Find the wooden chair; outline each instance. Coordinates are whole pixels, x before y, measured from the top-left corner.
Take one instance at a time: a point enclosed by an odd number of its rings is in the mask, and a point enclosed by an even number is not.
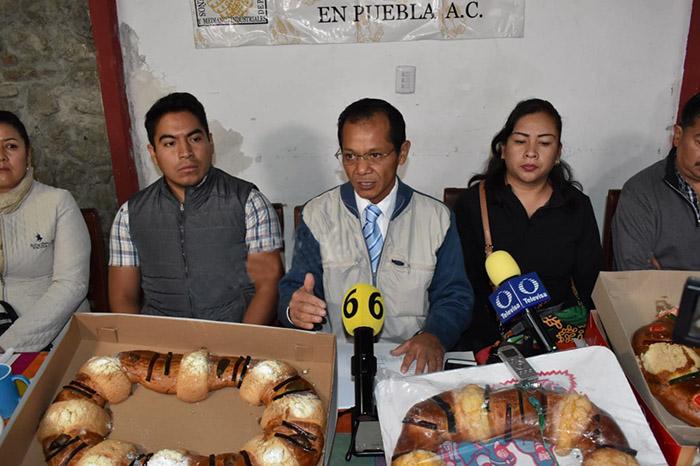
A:
[[[284,252],[285,248],[284,243],[284,213],[283,204],[281,203],[272,203],[272,205],[276,212],[279,222],[280,226],[280,230],[281,236],[283,240],[282,252]]]
[[[299,225],[301,221],[302,215],[303,205],[298,205],[294,207],[294,223],[295,231]]]
[[[94,312],[109,312],[108,288],[107,265],[105,246],[99,215],[96,209],[92,208],[80,209],[84,219],[89,233],[91,246],[90,265],[90,274],[88,292],[87,297],[90,303],[91,310]]]
[[[618,203],[621,190],[619,189],[609,189],[606,199],[602,239],[603,264],[602,271],[610,271],[614,270],[614,257],[612,235],[611,226],[613,217]]]
[[[450,209],[454,209],[454,206],[458,197],[463,193],[467,191],[467,188],[448,187],[444,189],[443,196],[443,201]]]
[[[276,212],[279,222],[282,235],[283,237],[284,235],[284,215],[283,211],[284,211],[282,203],[272,203],[272,205]]]

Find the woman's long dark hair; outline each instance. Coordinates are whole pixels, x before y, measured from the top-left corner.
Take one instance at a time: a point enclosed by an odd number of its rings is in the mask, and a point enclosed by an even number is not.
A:
[[[484,179],[488,186],[501,185],[505,183],[506,167],[505,161],[501,158],[503,146],[512,133],[519,119],[527,115],[538,113],[544,113],[552,117],[559,134],[558,144],[561,144],[562,121],[559,113],[550,102],[540,99],[528,99],[518,103],[509,116],[504,126],[494,137],[491,142],[491,151],[487,167],[485,172],[475,175],[469,180],[469,186]],[[581,184],[574,180],[570,166],[562,160],[551,169],[548,177],[553,186],[561,188],[569,184],[581,190]]]
[[[4,110],[0,110],[0,123],[9,125],[15,129],[20,135],[24,142],[27,149],[31,148],[30,147],[30,142],[28,134],[25,126],[22,122],[17,115],[9,111]]]

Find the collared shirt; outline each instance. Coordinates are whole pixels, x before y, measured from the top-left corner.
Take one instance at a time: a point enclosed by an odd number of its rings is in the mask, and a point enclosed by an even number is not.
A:
[[[267,252],[282,248],[282,240],[279,222],[275,210],[269,201],[257,189],[252,189],[245,204],[246,242],[248,253]],[[111,229],[109,245],[110,251],[109,266],[139,266],[138,252],[131,238],[129,227],[128,200],[121,207],[117,213]]]
[[[381,201],[376,206],[380,209],[381,213],[377,220],[382,234],[382,238],[386,238],[386,235],[389,223],[395,207],[398,189],[398,179],[396,179],[393,187],[389,194]],[[361,197],[355,191],[355,199],[357,207],[362,219],[362,224],[366,223],[365,211],[366,207],[372,203],[370,201]]]
[[[693,188],[685,179],[676,168],[676,176],[678,180],[679,185],[679,189],[682,194],[690,203],[694,211],[696,218],[697,222],[700,223],[700,207],[698,202],[698,198],[697,194]]]

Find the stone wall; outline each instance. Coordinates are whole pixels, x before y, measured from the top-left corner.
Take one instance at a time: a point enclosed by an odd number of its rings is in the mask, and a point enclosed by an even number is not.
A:
[[[107,235],[117,206],[100,90],[87,0],[0,0],[0,17],[2,22],[0,38],[0,108],[16,112],[27,127],[32,145],[36,179],[44,183],[70,190],[81,208],[93,207],[98,209],[102,222],[103,234]]]

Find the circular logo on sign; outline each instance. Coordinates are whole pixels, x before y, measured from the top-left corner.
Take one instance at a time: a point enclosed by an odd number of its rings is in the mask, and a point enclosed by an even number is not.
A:
[[[501,309],[508,309],[511,305],[513,300],[513,296],[511,292],[506,290],[501,290],[496,296],[495,301],[497,306]]]
[[[518,288],[521,293],[530,295],[536,293],[539,288],[539,283],[532,278],[527,277],[522,280],[518,283]]]

